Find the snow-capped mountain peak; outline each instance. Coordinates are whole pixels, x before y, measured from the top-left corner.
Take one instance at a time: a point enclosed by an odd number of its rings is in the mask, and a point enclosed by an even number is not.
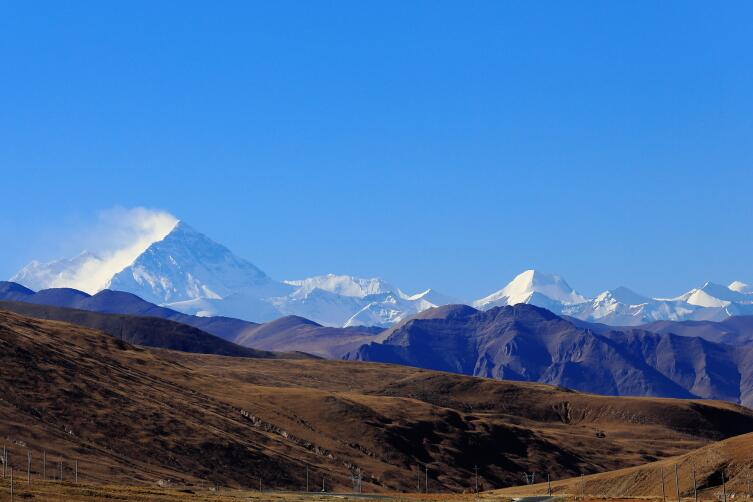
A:
[[[315,289],[319,289],[344,296],[362,298],[370,295],[386,293],[396,291],[396,289],[388,283],[378,278],[359,278],[347,275],[326,274],[298,280],[288,280],[282,281],[286,284],[298,287],[300,292],[306,294]]]
[[[398,294],[402,299],[412,301],[423,301],[434,306],[438,306],[452,304],[458,304],[463,302],[453,297],[444,294],[432,289],[429,289],[413,295],[407,294],[400,290],[397,290]]]
[[[249,289],[259,290],[270,295],[286,293],[290,288],[273,281],[262,271],[250,262],[236,256],[224,246],[212,240],[181,221],[161,240],[152,244],[130,265],[114,276],[107,286],[111,289],[131,292],[149,301],[161,304],[169,304],[202,298],[220,300]]]
[[[12,277],[10,281],[21,284],[33,290],[62,287],[71,287],[94,294],[106,284],[107,278],[92,277],[92,273],[102,262],[102,258],[95,254],[88,251],[84,251],[73,258],[64,258],[45,263],[33,260]]]
[[[706,282],[701,288],[694,289],[677,298],[691,305],[710,308],[721,308],[729,306],[732,302],[745,302],[753,300],[749,295],[737,291],[723,285],[710,282]]]
[[[647,303],[651,301],[651,299],[643,296],[625,287],[620,286],[614,289],[606,291],[600,294],[594,299],[594,303],[618,302],[628,305],[638,305]]]
[[[504,288],[473,303],[477,308],[488,309],[493,307],[518,303],[530,303],[550,310],[554,312],[584,320],[614,325],[638,325],[660,320],[722,320],[732,315],[753,315],[753,294],[744,292],[747,288],[743,283],[734,284],[734,288],[709,282],[676,298],[651,298],[640,295],[623,286],[603,292],[593,299],[588,299],[578,294],[560,277],[531,270],[527,270],[519,275]]]
[[[494,306],[513,305],[520,303],[529,303],[535,296],[542,295],[545,299],[566,305],[582,303],[589,300],[571,288],[564,279],[556,275],[543,273],[535,270],[526,270],[518,275],[502,289],[480,300],[474,302],[474,306],[481,308],[490,308]]]
[[[262,322],[286,315],[298,315],[327,326],[389,325],[430,308],[461,302],[431,289],[410,295],[379,278],[361,278],[345,275],[327,274],[297,280],[279,281],[272,279],[252,263],[233,254],[230,250],[172,216],[159,217],[155,224],[137,227],[148,229],[121,248],[97,254],[85,252],[73,258],[44,263],[33,261],[14,276],[13,281],[37,290],[55,287],[70,287],[93,294],[105,288],[133,293],[148,301],[194,315],[220,315]],[[606,291],[591,299],[579,294],[560,276],[527,269],[518,275],[503,288],[473,303],[476,308],[484,309],[521,303],[530,303],[561,314],[585,320],[617,325],[636,325],[658,320],[721,320],[733,315],[753,315],[753,288],[737,280],[728,286],[709,282],[678,297],[665,299],[645,297],[623,287]]]
[[[91,281],[90,265],[102,262],[99,257],[90,253],[46,264],[32,262],[15,276],[14,280],[36,289],[55,287],[72,287],[94,293],[105,288],[133,293],[148,301],[190,314],[203,316],[220,315],[262,322],[289,314],[299,315],[324,325],[336,326],[364,324],[385,326],[426,309],[439,305],[446,297],[431,290],[415,295],[407,295],[383,280],[331,274],[284,282],[274,280],[250,262],[235,255],[227,248],[194,229],[184,222],[176,219],[158,235],[151,235],[148,241],[140,241],[137,251],[118,267],[94,267],[101,271],[110,271],[107,276],[96,276],[96,285]],[[84,279],[88,280],[89,288],[83,288]]]
[[[753,287],[743,282],[739,281],[734,281],[727,287],[731,290],[739,293],[748,294],[753,294]]]

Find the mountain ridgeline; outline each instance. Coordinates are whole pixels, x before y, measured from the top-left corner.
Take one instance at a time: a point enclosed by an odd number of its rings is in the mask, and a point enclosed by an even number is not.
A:
[[[296,353],[284,354],[244,347],[185,324],[157,317],[99,313],[90,311],[18,302],[0,301],[0,311],[11,312],[33,318],[65,322],[75,325],[99,330],[123,342],[150,347],[196,353],[241,357],[264,358],[293,358],[310,356]]]
[[[301,357],[301,352],[323,358],[383,362],[499,379],[540,382],[606,395],[721,399],[747,405],[753,404],[753,316],[736,316],[720,322],[659,322],[640,327],[613,327],[560,316],[544,309],[523,303],[514,306],[496,307],[484,311],[463,305],[448,305],[423,311],[385,330],[377,327],[327,327],[298,316],[287,316],[261,324],[223,317],[200,317],[183,314],[145,301],[129,293],[106,290],[93,295],[66,288],[34,292],[14,283],[0,283],[0,302],[0,308],[43,319],[61,320],[99,329],[132,343],[186,351],[252,357]]]
[[[636,465],[684,453],[714,441],[753,430],[753,411],[727,402],[596,396],[533,383],[490,380],[401,366],[315,359],[274,359],[219,356],[136,347],[103,332],[61,322],[35,319],[0,311],[0,396],[0,434],[6,441],[11,465],[26,467],[27,452],[33,453],[32,475],[38,479],[42,450],[49,459],[61,459],[67,481],[72,478],[73,458],[83,482],[153,484],[167,480],[178,485],[256,487],[262,478],[266,490],[302,490],[308,477],[319,482],[326,477],[327,490],[351,491],[353,474],[362,472],[364,491],[414,491],[418,472],[431,491],[454,492],[471,489],[477,464],[479,482],[488,488],[520,484],[520,472],[549,472],[555,479]]]
[[[96,287],[84,278],[105,261],[93,253],[85,252],[73,258],[57,260],[49,263],[32,262],[18,272],[11,280],[35,289],[66,288],[82,289],[91,294],[107,289],[132,293],[147,301],[182,313],[204,317],[232,317],[255,323],[266,322],[290,315],[306,318],[327,327],[391,326],[430,308],[462,302],[430,288],[412,295],[382,279],[330,274],[291,280],[280,280],[270,277],[259,267],[181,221],[177,221],[167,233],[153,242],[121,270],[114,273],[108,269],[101,274],[108,279]],[[721,321],[732,316],[753,315],[753,288],[737,280],[726,286],[710,282],[673,298],[653,298],[622,287],[607,290],[592,298],[580,294],[560,276],[527,269],[515,277],[503,288],[482,298],[467,303],[482,310],[525,303],[547,308],[557,314],[615,326],[635,326],[657,321]]]
[[[420,311],[455,300],[431,290],[409,295],[380,279],[362,279],[349,276],[323,275],[300,280],[281,281],[272,278],[249,261],[237,256],[226,247],[194,229],[180,220],[163,238],[152,243],[127,266],[113,275],[101,289],[130,292],[147,301],[187,314],[202,316],[228,316],[254,322],[266,322],[288,315],[298,315],[327,326],[346,326],[373,325],[385,327]],[[73,259],[64,259],[45,264],[34,261],[18,272],[11,280],[40,289],[82,288],[75,279],[86,274],[82,271],[102,261],[95,254],[85,252]]]
[[[395,326],[382,335],[380,343],[372,342],[346,355],[346,359],[384,362],[499,379],[541,382],[598,394],[722,399],[753,406],[753,348],[727,345],[696,337],[656,333],[638,328],[606,329],[599,333],[579,327],[547,310],[526,304],[510,307],[498,307],[483,311],[460,305],[445,306],[422,313]],[[747,318],[747,323],[753,326],[753,318]]]

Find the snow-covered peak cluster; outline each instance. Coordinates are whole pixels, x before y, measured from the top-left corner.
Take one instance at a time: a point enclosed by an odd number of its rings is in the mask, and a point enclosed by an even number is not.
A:
[[[103,282],[97,290],[110,289],[130,292],[148,301],[194,315],[222,315],[260,322],[287,315],[299,315],[324,325],[339,326],[372,325],[387,326],[421,311],[451,300],[447,297],[430,290],[413,295],[407,294],[378,278],[365,279],[344,275],[331,274],[298,280],[278,281],[271,278],[252,263],[236,256],[228,249],[183,222],[178,222],[167,235],[151,244],[123,268]],[[75,258],[60,260],[45,264],[33,261],[10,280],[38,290],[52,287],[70,287],[83,290],[80,278],[98,257],[88,252]]]
[[[36,260],[32,261],[19,271],[11,280],[34,290],[55,287],[73,287],[83,290],[81,278],[87,274],[88,270],[98,267],[102,260],[99,256],[87,250],[72,258],[65,258],[46,263],[42,263]]]
[[[70,287],[93,294],[108,286],[114,274],[128,266],[152,244],[161,240],[176,228],[178,221],[173,215],[162,211],[138,207],[129,209],[117,208],[101,212],[98,217],[98,221],[89,231],[89,239],[83,232],[81,238],[90,244],[95,240],[98,244],[96,253],[86,251],[75,257],[58,260],[48,263],[32,262],[17,273],[13,280],[27,285],[33,289],[57,287]]]
[[[734,315],[753,314],[753,294],[749,286],[737,280],[728,286],[708,282],[701,287],[674,298],[649,298],[624,287],[605,291],[593,298],[587,298],[575,291],[560,277],[529,270],[517,276],[504,288],[474,303],[477,308],[483,309],[519,303],[529,303],[546,308],[556,313],[573,317],[583,320],[599,322],[611,325],[632,326],[660,320],[721,320]]]
[[[151,302],[194,315],[221,315],[262,322],[286,315],[298,315],[328,326],[390,325],[430,308],[462,302],[430,289],[416,294],[408,294],[379,278],[359,278],[347,275],[328,274],[296,280],[276,281],[250,262],[235,255],[228,249],[180,221],[169,225],[172,230],[149,234],[151,242],[145,248],[142,240],[136,248],[140,251],[115,271],[111,270],[114,263],[123,262],[123,256],[105,258],[89,253],[44,264],[33,261],[11,279],[35,290],[53,287],[71,287],[92,293],[105,288],[131,292]],[[622,287],[606,291],[589,299],[575,291],[562,277],[526,269],[500,290],[472,303],[476,308],[484,309],[521,303],[535,304],[559,314],[615,325],[636,325],[658,320],[720,320],[732,315],[753,314],[753,288],[737,280],[728,286],[709,283],[674,298],[649,298]]]
[[[753,287],[747,284],[740,281],[734,281],[727,287],[731,290],[740,293],[744,293],[748,294],[753,293]]]
[[[517,276],[502,289],[473,303],[477,308],[486,309],[496,306],[505,305],[512,305],[520,303],[531,303],[537,295],[544,295],[548,300],[567,305],[585,302],[586,298],[579,294],[569,286],[567,282],[557,275],[547,274],[533,270],[526,270]]]
[[[393,286],[378,278],[358,278],[347,275],[343,275],[327,274],[327,275],[316,276],[300,280],[285,280],[284,283],[300,288],[300,290],[308,293],[317,288],[322,290],[341,295],[346,296],[363,298],[369,295],[388,293],[396,290]]]
[[[245,289],[261,290],[267,293],[284,293],[289,289],[274,282],[262,271],[251,263],[234,255],[230,250],[210,239],[183,222],[179,222],[163,239],[152,244],[128,266],[113,276],[107,286],[111,289],[131,292],[150,302],[165,304],[194,300],[198,298],[223,299]]]

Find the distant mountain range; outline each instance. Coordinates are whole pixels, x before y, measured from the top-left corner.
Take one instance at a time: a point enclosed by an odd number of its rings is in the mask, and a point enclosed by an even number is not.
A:
[[[88,483],[134,483],[155,488],[160,480],[169,480],[178,500],[182,491],[197,493],[191,500],[229,500],[232,487],[251,488],[263,480],[265,493],[255,500],[291,500],[282,491],[302,491],[309,477],[317,485],[324,477],[328,491],[351,491],[354,471],[363,473],[363,492],[398,492],[416,490],[417,474],[429,491],[456,493],[473,489],[477,470],[480,484],[499,487],[520,483],[520,472],[549,472],[554,479],[627,467],[683,453],[711,442],[753,430],[753,411],[730,403],[594,396],[538,384],[490,380],[393,365],[365,364],[342,361],[219,357],[136,347],[99,331],[0,311],[0,424],[8,456],[19,471],[27,466],[27,452],[33,452],[34,486],[53,483],[38,483],[43,448],[73,480],[75,459],[84,484],[69,500],[83,500],[77,493],[95,492],[100,501],[101,488]],[[138,499],[119,489],[111,500],[159,500],[153,489]],[[225,496],[206,495],[209,486],[220,485]],[[19,482],[18,500],[31,489]],[[51,500],[35,490],[33,500]],[[61,500],[57,489],[51,499]]]
[[[377,339],[384,329],[379,327],[349,327],[343,328],[327,327],[298,316],[287,316],[262,324],[226,317],[189,315],[148,302],[131,293],[104,290],[93,295],[70,288],[52,288],[36,292],[16,283],[0,281],[0,309],[48,320],[59,320],[102,330],[120,338],[126,333],[125,342],[193,352],[247,356],[250,349],[257,347],[296,347],[290,351],[286,348],[281,352],[305,352],[319,357],[338,359],[363,344]],[[186,350],[185,337],[180,337],[181,333],[190,333],[194,337],[198,330],[205,332],[199,343],[194,342]],[[108,316],[84,315],[88,313],[115,314],[129,317],[115,322]],[[159,337],[159,332],[169,332],[173,337],[178,336],[179,340],[167,340]],[[168,324],[151,324],[141,321],[155,318],[168,321]],[[143,329],[146,325],[154,332],[146,337]],[[206,342],[211,335],[224,339]],[[173,325],[185,327],[178,335]]]
[[[310,356],[299,354],[280,354],[269,351],[263,351],[241,346],[205,332],[197,328],[177,322],[150,316],[138,316],[118,314],[108,314],[76,309],[26,303],[0,301],[0,311],[10,312],[38,319],[59,321],[99,330],[124,342],[150,347],[160,348],[185,352],[240,357],[265,358],[310,358]]]
[[[467,305],[449,305],[426,310],[387,329],[376,327],[327,327],[298,316],[287,316],[262,324],[224,317],[196,317],[152,304],[130,293],[106,290],[93,295],[64,287],[35,292],[15,283],[0,282],[0,309],[44,319],[61,320],[101,330],[132,343],[186,351],[256,357],[297,357],[291,353],[302,352],[325,358],[384,362],[493,378],[542,382],[600,394],[722,399],[753,406],[753,316],[735,316],[722,321],[660,321],[639,327],[615,327],[557,315],[545,309],[524,303],[481,311]]]
[[[254,322],[265,322],[289,315],[299,316],[329,327],[379,326],[389,327],[413,315],[434,307],[463,302],[430,289],[411,295],[379,278],[366,279],[332,274],[296,280],[275,280],[251,263],[181,221],[163,238],[153,243],[130,264],[110,278],[104,289],[130,292],[147,301],[186,314],[202,316],[227,316]],[[720,321],[731,316],[753,314],[753,288],[737,280],[728,286],[709,283],[673,298],[649,298],[622,287],[606,291],[592,299],[580,294],[559,276],[529,270],[520,274],[501,290],[468,304],[482,310],[521,303],[540,306],[558,314],[587,321],[619,326],[635,326],[656,321]],[[47,263],[31,262],[10,280],[36,290],[62,285],[84,290],[77,281],[86,276],[87,268],[101,261],[97,255],[85,252],[76,257]]]
[[[287,315],[298,315],[327,326],[388,326],[424,309],[457,301],[431,290],[409,295],[380,279],[365,279],[333,274],[299,280],[275,281],[253,264],[235,255],[225,247],[193,229],[184,222],[179,222],[163,239],[153,243],[128,266],[113,276],[104,289],[130,292],[149,302],[191,315],[208,316],[228,316],[255,322],[265,322]],[[82,276],[81,269],[100,259],[91,253],[83,253],[79,257],[43,264],[35,261],[23,268],[11,280],[37,290],[63,285],[78,289],[74,278]]]
[[[346,355],[347,359],[398,364],[484,377],[509,380],[535,381],[600,394],[722,399],[753,406],[753,345],[732,346],[698,337],[672,334],[672,328],[681,323],[665,323],[662,334],[639,328],[612,329],[602,325],[596,332],[580,320],[581,326],[541,308],[523,303],[482,311],[463,305],[450,305],[426,311],[396,325],[380,335],[378,339]],[[740,339],[748,339],[753,333],[753,317],[739,317],[734,324]],[[705,323],[704,330],[715,337],[726,328]],[[697,325],[680,325],[693,331]]]
[[[587,298],[577,292],[561,277],[532,270],[528,270],[520,274],[501,290],[472,303],[475,308],[486,310],[498,306],[514,305],[521,303],[537,305],[553,312],[583,320],[597,322],[615,326],[636,326],[660,320],[681,321],[720,321],[732,316],[753,314],[753,291],[750,286],[738,281],[726,286],[708,282],[700,287],[674,298],[649,298],[624,287],[619,287],[602,293],[593,298]]]

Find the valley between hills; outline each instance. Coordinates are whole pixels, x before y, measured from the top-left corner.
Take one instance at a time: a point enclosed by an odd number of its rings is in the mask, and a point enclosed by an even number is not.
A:
[[[581,475],[628,469],[701,451],[753,431],[753,410],[721,401],[612,397],[581,393],[541,384],[495,380],[386,364],[325,360],[278,355],[272,358],[210,355],[136,346],[94,329],[3,312],[0,316],[2,375],[0,382],[0,432],[9,456],[7,467],[26,474],[28,464],[32,479],[56,479],[61,460],[64,481],[71,482],[76,468],[79,483],[191,490],[253,490],[261,482],[265,491],[300,491],[324,483],[326,491],[353,491],[356,478],[364,492],[391,493],[426,491],[447,494],[472,491],[477,468],[481,491],[520,485],[523,472],[548,473],[557,483]]]
[[[0,502],[753,502],[753,231],[753,1],[700,2],[348,1],[245,1],[220,2],[3,2],[0,20],[2,64],[0,260]]]

